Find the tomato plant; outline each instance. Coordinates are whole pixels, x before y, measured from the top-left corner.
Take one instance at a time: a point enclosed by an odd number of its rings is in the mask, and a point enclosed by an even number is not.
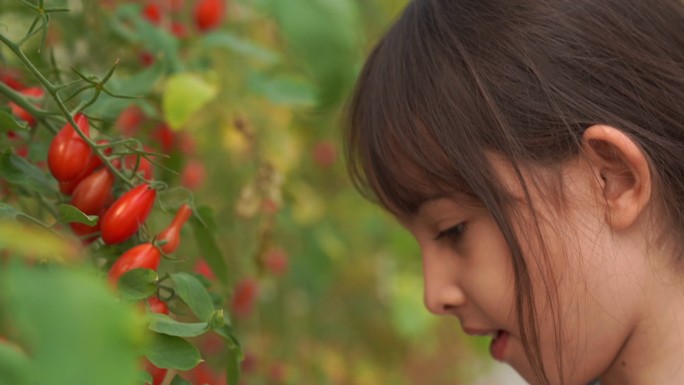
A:
[[[110,244],[117,244],[126,241],[137,232],[141,225],[145,222],[153,207],[156,196],[156,190],[148,184],[143,183],[120,196],[105,213],[101,221],[102,238],[105,243]]]
[[[161,242],[166,242],[160,246],[161,251],[166,254],[174,253],[180,243],[180,232],[182,227],[192,214],[192,210],[189,205],[183,204],[178,210],[171,224],[158,235],[156,239]]]
[[[133,269],[140,268],[146,268],[156,270],[160,262],[161,252],[156,246],[151,243],[144,243],[130,249],[120,256],[112,266],[109,272],[108,277],[111,283],[116,285],[120,277],[125,273]]]
[[[114,177],[109,169],[102,168],[89,175],[79,182],[73,193],[71,200],[71,204],[86,214],[93,215],[99,214],[113,199],[113,194],[112,190],[114,182]]]
[[[54,178],[61,182],[68,182],[77,179],[87,173],[89,168],[92,164],[92,152],[91,148],[78,134],[70,123],[67,123],[52,140],[48,152],[48,166]],[[74,118],[80,130],[87,136],[89,135],[89,125],[88,120],[85,115],[79,114]]]

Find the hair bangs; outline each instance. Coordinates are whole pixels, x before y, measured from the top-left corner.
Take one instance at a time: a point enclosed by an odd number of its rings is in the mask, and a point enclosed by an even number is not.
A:
[[[416,33],[410,38],[399,31],[411,30],[411,12],[407,11],[398,24],[409,24],[391,30],[370,55],[360,76],[349,108],[346,144],[347,163],[353,182],[362,194],[396,214],[414,214],[423,202],[439,196],[451,196],[457,194],[474,195],[462,173],[469,165],[466,159],[477,149],[457,148],[458,156],[454,157],[453,143],[446,143],[438,135],[438,131],[443,131],[445,122],[434,120],[435,112],[449,108],[450,102],[441,101],[442,107],[436,106],[435,98],[440,96],[425,97],[426,89],[440,89],[439,83],[434,79],[420,79],[420,75],[435,72],[421,68],[419,57],[429,55],[430,48],[423,45],[420,33]],[[465,123],[448,122],[451,133],[469,131],[461,126]],[[441,125],[442,130],[436,129],[435,125]],[[408,7],[418,6],[413,3]]]

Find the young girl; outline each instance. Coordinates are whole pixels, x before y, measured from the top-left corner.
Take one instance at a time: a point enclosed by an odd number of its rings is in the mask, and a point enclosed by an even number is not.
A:
[[[684,91],[684,5],[678,0],[414,0],[374,49],[363,70],[351,104],[346,139],[349,166],[355,183],[399,220],[416,239],[422,252],[426,307],[435,314],[456,317],[467,334],[492,337],[491,354],[496,359],[510,364],[531,384],[584,385],[598,379],[602,385],[684,384]]]

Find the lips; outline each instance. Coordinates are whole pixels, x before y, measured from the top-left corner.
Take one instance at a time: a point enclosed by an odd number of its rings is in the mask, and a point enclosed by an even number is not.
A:
[[[505,357],[506,349],[508,341],[509,333],[503,330],[480,329],[474,328],[464,327],[463,329],[465,333],[471,336],[492,336],[492,341],[490,345],[490,352],[493,358],[498,361],[503,361]]]

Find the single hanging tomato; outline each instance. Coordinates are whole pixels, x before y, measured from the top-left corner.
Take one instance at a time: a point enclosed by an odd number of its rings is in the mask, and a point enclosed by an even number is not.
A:
[[[141,224],[144,223],[152,209],[156,196],[156,190],[152,188],[147,184],[141,184],[120,196],[105,213],[101,220],[102,239],[108,244],[117,244],[126,241],[137,232]]]
[[[136,268],[146,268],[156,270],[158,267],[160,261],[161,253],[157,247],[151,243],[144,243],[130,249],[120,256],[110,269],[108,276],[110,283],[116,286],[119,279],[124,273]]]
[[[92,164],[91,161],[92,151],[89,145],[79,136],[71,125],[67,123],[53,139],[48,150],[48,166],[53,176],[60,182],[68,182],[80,178],[88,172]],[[80,114],[75,117],[75,120],[81,130],[87,137],[89,134],[89,126],[88,121],[85,115]]]
[[[199,0],[194,9],[194,21],[199,31],[206,32],[212,29],[219,27],[224,17],[225,0]]]
[[[169,310],[167,304],[163,301],[159,299],[156,295],[155,295],[148,298],[147,301],[149,305],[150,309],[153,313],[168,314],[169,314]]]
[[[158,235],[156,239],[159,241],[166,241],[166,243],[160,246],[161,251],[166,254],[170,254],[176,250],[180,242],[180,232],[182,227],[191,215],[192,211],[189,205],[183,204],[179,209],[171,224]]]
[[[108,204],[113,200],[112,188],[114,183],[114,177],[108,168],[101,168],[83,179],[75,189],[71,200],[71,204],[87,215],[94,215],[98,213]]]
[[[13,114],[19,118],[27,122],[30,126],[34,126],[36,123],[35,118],[28,112],[23,108],[13,102],[9,102],[8,104]],[[19,91],[25,95],[36,98],[42,98],[44,95],[44,90],[38,87],[30,87]]]
[[[166,377],[168,369],[163,368],[159,368],[154,365],[149,361],[145,360],[146,362],[145,366],[145,370],[150,374],[153,380],[152,385],[161,385]]]

